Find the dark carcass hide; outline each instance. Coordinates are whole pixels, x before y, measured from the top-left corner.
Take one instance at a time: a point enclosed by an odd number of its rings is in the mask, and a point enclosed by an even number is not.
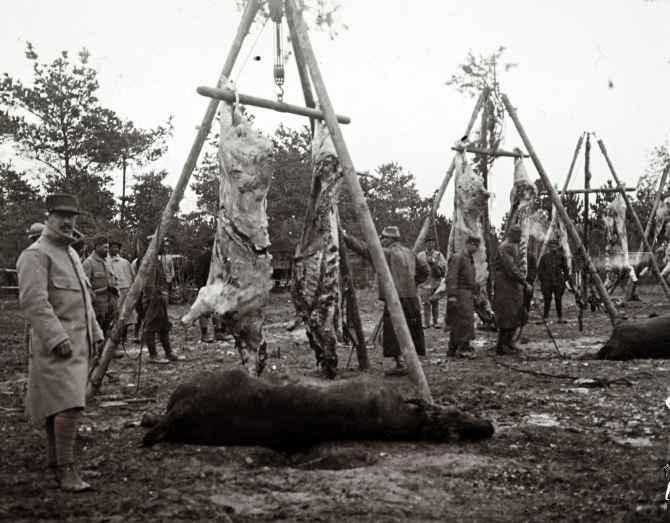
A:
[[[219,208],[217,218],[217,227],[207,285],[201,288],[195,301],[190,310],[182,319],[186,324],[204,314],[214,312],[222,316],[227,329],[233,335],[244,366],[249,364],[248,350],[256,354],[255,373],[260,374],[264,368],[266,356],[265,345],[262,332],[263,318],[263,307],[267,303],[272,283],[271,257],[267,250],[270,244],[267,230],[266,197],[271,178],[271,142],[254,130],[250,123],[229,105],[222,102],[219,154],[221,173],[219,180]]]
[[[316,125],[312,146],[313,172],[310,197],[301,238],[295,253],[291,286],[293,300],[299,319],[304,322],[307,336],[310,344],[315,353],[317,363],[326,377],[333,378],[336,373],[337,365],[335,323],[335,315],[339,302],[339,240],[336,204],[342,177],[342,171],[328,129],[323,121]]]
[[[625,360],[641,358],[670,358],[670,314],[653,318],[622,322],[615,327],[609,339],[597,354],[600,359],[619,360]]]
[[[278,449],[295,450],[326,441],[349,440],[421,440],[441,442],[464,440],[474,441],[490,437],[494,430],[491,422],[472,417],[457,410],[428,404],[418,400],[406,400],[396,391],[396,387],[366,377],[315,384],[273,384],[251,377],[239,369],[198,376],[188,383],[180,385],[171,396],[165,416],[145,434],[143,442],[148,446],[163,441],[218,445],[260,445]]]
[[[455,194],[453,227],[450,232],[447,256],[448,262],[454,254],[463,250],[468,236],[473,235],[478,237],[482,240],[479,247],[473,256],[475,269],[475,280],[478,288],[474,295],[475,312],[485,324],[494,324],[494,314],[486,291],[489,272],[486,250],[487,246],[483,236],[483,226],[482,219],[488,203],[489,194],[484,187],[482,177],[473,171],[463,152],[455,154]],[[433,298],[443,295],[446,291],[445,279],[443,279]]]

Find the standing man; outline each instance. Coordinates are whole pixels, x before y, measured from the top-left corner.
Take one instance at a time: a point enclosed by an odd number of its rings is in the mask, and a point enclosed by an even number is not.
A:
[[[461,252],[454,254],[450,260],[446,278],[447,296],[447,313],[446,318],[450,333],[447,356],[456,356],[457,351],[468,352],[472,350],[469,343],[475,337],[474,320],[474,292],[476,288],[474,260],[473,256],[479,247],[482,239],[471,234],[466,240],[464,248]]]
[[[115,319],[118,292],[115,286],[115,279],[107,259],[108,251],[108,241],[106,237],[102,236],[98,236],[93,239],[93,245],[94,251],[84,260],[83,265],[85,273],[91,284],[94,295],[94,299],[93,304],[97,320],[105,335],[107,337]]]
[[[494,299],[494,305],[497,325],[499,330],[496,351],[499,354],[520,352],[513,342],[515,330],[525,323],[527,315],[525,307],[525,297],[524,292],[531,293],[533,288],[527,282],[521,271],[521,255],[519,247],[521,236],[521,227],[513,224],[509,229],[506,238],[500,245],[497,252],[497,260],[495,272]]]
[[[425,356],[425,345],[421,317],[421,309],[417,291],[417,283],[422,283],[427,279],[429,272],[428,264],[424,261],[420,260],[414,252],[400,243],[400,233],[397,226],[389,226],[384,228],[381,234],[381,243],[400,301],[417,354],[421,356]],[[391,319],[388,307],[384,307],[382,340],[384,357],[391,357],[395,359],[396,369],[390,374],[404,374],[408,373],[401,363],[401,352]],[[349,247],[360,255],[371,261],[370,253],[365,243],[343,232],[343,238]],[[384,297],[380,282],[379,289],[379,298],[383,301]]]
[[[43,230],[45,226],[43,223],[35,222],[30,227],[27,232],[27,236],[30,242],[31,243],[35,242],[41,235]]]
[[[424,283],[419,286],[419,290],[423,308],[423,324],[424,328],[439,328],[439,299],[430,300],[445,274],[447,265],[444,257],[441,252],[435,249],[435,240],[430,236],[425,239],[425,250],[420,252],[417,257],[424,263],[427,263],[430,271],[429,276]]]
[[[171,326],[168,314],[169,286],[165,276],[163,265],[158,258],[162,252],[158,252],[154,261],[152,271],[148,274],[146,283],[142,293],[142,307],[144,311],[143,338],[149,352],[149,361],[153,363],[162,363],[166,361],[158,359],[155,338],[157,333],[168,361],[175,361],[179,358],[174,355],[171,349],[169,333]],[[149,241],[153,240],[154,235],[147,236]],[[159,251],[163,250],[162,246]]]
[[[546,251],[541,258],[538,269],[538,275],[540,282],[544,303],[544,312],[543,317],[546,322],[550,311],[552,294],[555,300],[556,311],[558,319],[558,323],[566,323],[562,318],[562,297],[566,286],[566,282],[570,281],[570,276],[566,258],[561,249],[559,243],[553,239],[548,242]]]
[[[109,256],[108,260],[110,265],[111,271],[114,277],[117,289],[119,293],[118,304],[119,310],[126,297],[129,289],[135,276],[135,273],[129,261],[120,255],[120,251],[122,246],[120,241],[114,240],[109,243]],[[133,310],[130,315],[125,324],[122,336],[122,342],[126,342],[127,326],[136,322],[135,311]]]
[[[90,354],[102,345],[103,333],[97,322],[91,301],[90,288],[79,257],[70,245],[75,241],[74,226],[79,209],[76,197],[68,194],[50,194],[46,199],[48,214],[45,228],[40,238],[21,253],[17,263],[20,305],[31,327],[28,388],[26,400],[27,411],[33,421],[44,421],[47,434],[47,458],[49,468],[54,471],[61,490],[75,492],[91,489],[90,485],[82,480],[74,463],[74,444],[80,417],[84,406]]]

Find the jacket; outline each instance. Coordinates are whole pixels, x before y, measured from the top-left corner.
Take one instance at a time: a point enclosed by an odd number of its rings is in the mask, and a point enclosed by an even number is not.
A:
[[[527,314],[526,313],[524,298],[524,288],[526,281],[520,269],[521,264],[519,246],[505,239],[498,248],[495,273],[494,306],[497,326],[503,329],[512,329],[525,324]]]
[[[103,334],[95,318],[90,295],[90,284],[85,275],[79,256],[68,244],[70,240],[47,227],[39,239],[21,253],[17,263],[20,305],[30,326],[29,375],[26,408],[30,417],[36,421],[67,409],[85,406],[85,396],[89,365],[89,357],[96,343],[103,340]],[[73,354],[68,358],[61,358],[52,353],[55,347],[65,340],[70,340]]]

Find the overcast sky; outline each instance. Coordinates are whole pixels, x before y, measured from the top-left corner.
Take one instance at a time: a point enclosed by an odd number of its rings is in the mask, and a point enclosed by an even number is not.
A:
[[[420,193],[426,197],[438,186],[453,154],[449,147],[462,135],[474,102],[444,84],[470,51],[487,54],[503,44],[507,60],[520,64],[502,77],[503,89],[511,99],[551,179],[561,185],[578,137],[584,130],[595,131],[604,140],[620,177],[633,186],[645,167],[651,147],[665,143],[670,135],[670,0],[508,0],[471,0],[465,3],[448,0],[342,0],[340,18],[350,28],[331,41],[325,33],[312,32],[313,43],[336,112],[352,117],[352,123],[343,129],[357,171],[372,170],[384,162],[396,161],[415,175]],[[28,81],[31,72],[24,54],[26,41],[32,41],[42,61],[52,61],[60,50],[76,51],[84,46],[91,52],[91,65],[99,72],[101,102],[142,127],[154,127],[173,115],[175,131],[167,154],[156,167],[169,170],[168,183],[175,184],[208,102],[194,92],[198,85],[214,85],[239,22],[234,0],[157,1],[24,0],[5,3],[0,28],[0,69]],[[258,24],[252,30],[233,75],[240,92],[273,98],[271,27]],[[511,159],[500,158],[492,174],[491,214],[496,225],[508,209],[513,167]],[[307,122],[299,117],[255,109],[258,127],[271,134],[280,122],[295,128]],[[285,102],[303,104],[294,62],[288,62]],[[600,185],[609,175],[599,153],[593,155],[593,185]],[[523,145],[509,119],[505,127],[505,149]],[[195,199],[191,192],[180,209],[193,210]],[[583,183],[583,159],[579,165],[573,186]],[[453,192],[450,188],[442,208],[449,213]],[[532,179],[538,176],[528,159]],[[258,55],[262,60],[246,59]]]

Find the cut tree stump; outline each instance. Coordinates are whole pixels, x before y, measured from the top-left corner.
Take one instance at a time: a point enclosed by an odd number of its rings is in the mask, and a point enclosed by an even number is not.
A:
[[[616,325],[609,339],[598,353],[598,359],[621,360],[652,358],[670,358],[670,315],[665,315],[652,318],[632,321],[625,321]]]
[[[454,409],[427,403],[419,399],[405,399],[397,391],[397,385],[381,383],[367,377],[316,384],[291,383],[274,384],[251,377],[239,369],[211,374],[202,374],[179,386],[170,397],[166,415],[144,424],[156,423],[144,436],[143,443],[148,446],[163,441],[218,445],[258,445],[280,450],[297,450],[327,441],[350,440],[417,440],[441,442],[450,442],[463,440],[476,441],[492,436],[494,429],[491,422],[473,417]]]

